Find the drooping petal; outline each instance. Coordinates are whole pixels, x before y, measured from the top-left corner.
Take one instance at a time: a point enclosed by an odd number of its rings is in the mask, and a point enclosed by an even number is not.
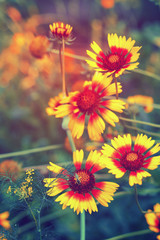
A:
[[[88,122],[88,134],[91,139],[93,139],[101,135],[103,132],[105,128],[105,124],[103,120],[97,113],[93,113],[92,116],[91,114]]]
[[[109,110],[104,108],[99,108],[99,111],[102,116],[104,120],[114,127],[115,127],[115,122],[119,122],[119,119],[116,114]]]
[[[142,184],[142,179],[139,179],[137,176],[137,171],[131,171],[129,177],[129,185],[132,186],[135,184],[143,185]]]
[[[62,208],[63,209],[65,209],[67,206],[68,201],[69,201],[74,193],[73,191],[70,191],[66,192],[58,196],[55,200],[57,202],[61,202],[59,203],[63,205]]]
[[[85,121],[85,116],[83,113],[81,116],[77,116],[80,114],[78,113],[74,114],[71,114],[70,116],[69,127],[71,130],[73,137],[80,138],[82,135],[84,131]]]

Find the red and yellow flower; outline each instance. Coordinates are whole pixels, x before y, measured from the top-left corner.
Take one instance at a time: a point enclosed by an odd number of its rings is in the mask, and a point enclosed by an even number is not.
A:
[[[65,24],[62,22],[56,22],[51,25],[49,25],[50,30],[55,38],[58,38],[60,40],[64,39],[65,40],[69,40],[69,38],[70,38],[73,27],[72,28],[69,24]]]
[[[141,47],[133,47],[136,41],[129,38],[128,37],[127,41],[125,36],[121,37],[123,36],[118,37],[117,34],[108,34],[108,41],[109,49],[108,53],[104,53],[100,47],[98,46],[96,42],[91,43],[91,47],[95,53],[91,52],[92,51],[87,50],[87,54],[94,60],[86,60],[87,63],[97,71],[101,71],[106,73],[107,75],[114,74],[116,78],[117,77],[122,74],[125,70],[131,70],[135,69],[138,65],[140,63],[136,62],[138,59],[140,54],[137,52],[139,51]]]
[[[49,107],[46,108],[46,113],[49,115],[55,115],[56,111],[57,111],[56,108],[60,105],[62,104],[60,103],[63,97],[63,94],[61,93],[59,93],[59,95],[53,98],[50,98],[50,99],[48,103]]]
[[[0,225],[6,229],[8,230],[10,228],[10,224],[9,220],[6,219],[9,217],[9,213],[10,212],[6,211],[2,213],[0,213]]]
[[[116,178],[121,178],[128,170],[129,172],[129,185],[132,186],[136,184],[142,185],[142,178],[151,176],[151,174],[144,169],[152,170],[156,169],[160,163],[160,157],[158,156],[152,156],[155,154],[159,152],[160,150],[160,144],[156,144],[153,148],[152,146],[154,145],[155,141],[142,134],[140,135],[138,134],[135,141],[133,149],[132,148],[132,141],[131,136],[132,135],[129,134],[121,136],[120,135],[111,140],[111,142],[112,146],[108,145],[109,144],[104,144],[102,152],[103,156],[105,160],[105,164],[108,169],[110,169],[109,172],[110,173],[114,174]]]
[[[136,95],[132,96],[129,96],[127,99],[128,103],[131,104],[139,104],[143,106],[144,107],[144,111],[148,113],[150,113],[153,109],[153,102],[154,102],[152,97],[140,95]]]
[[[156,204],[155,204],[153,208],[154,210],[154,212],[149,209],[148,211],[149,212],[145,214],[145,217],[147,222],[149,226],[149,229],[154,232],[159,233],[160,233],[160,204],[158,203]],[[157,235],[157,239],[159,239],[160,240],[160,235]]]
[[[61,209],[65,209],[68,206],[79,214],[80,212],[87,211],[91,214],[92,212],[96,212],[98,211],[95,199],[101,204],[106,207],[108,207],[108,203],[113,200],[113,196],[119,185],[115,183],[103,181],[104,182],[96,182],[95,178],[94,173],[104,168],[103,160],[102,162],[101,158],[101,154],[96,151],[91,151],[87,159],[84,167],[82,167],[82,163],[84,156],[83,150],[76,150],[73,154],[73,159],[74,169],[70,169],[68,170],[58,166],[51,162],[49,167],[48,165],[48,169],[53,172],[57,176],[54,178],[44,178],[45,186],[51,188],[47,191],[47,195],[51,196],[55,196],[60,194],[54,201],[59,202],[63,205]],[[66,191],[62,193],[65,189]]]
[[[111,84],[112,80],[112,76],[108,77],[96,72],[93,77],[92,81],[85,81],[84,84],[83,91],[78,91],[70,93],[69,96],[62,100],[60,106],[56,108],[56,112],[55,113],[56,117],[63,117],[69,115],[70,119],[69,123],[69,127],[71,130],[73,137],[80,138],[84,132],[85,122],[86,118],[89,117],[88,122],[88,134],[91,139],[98,138],[103,132],[105,128],[105,124],[104,120],[111,125],[115,127],[115,122],[119,121],[118,117],[113,111],[121,113],[123,111],[125,103],[123,101],[115,99],[106,99],[110,96],[116,93],[115,84],[113,83]],[[118,93],[122,92],[120,83],[118,83]]]

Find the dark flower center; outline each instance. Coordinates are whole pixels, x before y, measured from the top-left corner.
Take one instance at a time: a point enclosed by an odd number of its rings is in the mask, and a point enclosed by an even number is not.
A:
[[[93,112],[93,109],[94,111],[97,105],[97,102],[98,98],[96,93],[90,90],[86,90],[82,92],[81,92],[78,97],[77,101],[77,105],[82,112],[87,113],[89,114]]]
[[[76,170],[73,175],[70,175],[69,180],[69,185],[72,190],[72,191],[82,194],[90,192],[93,188],[95,184],[95,178],[93,174],[89,171],[85,169],[81,169],[83,170]]]
[[[132,151],[129,153],[127,153],[123,155],[120,161],[121,164],[126,170],[133,171],[139,170],[143,165],[144,161],[144,158],[142,154]]]
[[[105,54],[101,55],[100,53],[100,56],[101,57],[97,56],[97,61],[98,61],[97,65],[104,70],[113,71],[117,71],[121,69],[122,68],[126,68],[130,62],[130,61],[132,54],[127,52],[129,51],[128,50],[120,48],[115,48],[116,52],[112,53],[112,52],[108,54],[104,55]]]

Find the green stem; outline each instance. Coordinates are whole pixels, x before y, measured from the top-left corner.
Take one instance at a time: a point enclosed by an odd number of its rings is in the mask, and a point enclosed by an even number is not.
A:
[[[158,124],[151,123],[138,120],[130,119],[122,117],[119,117],[119,119],[125,121],[130,122],[137,123],[150,126],[158,128],[160,128],[160,125]]]
[[[116,99],[118,99],[118,91],[117,80],[114,74],[114,79],[116,91]]]
[[[157,75],[153,73],[149,72],[145,70],[139,69],[135,69],[131,71],[145,76],[153,78],[160,81],[160,77]]]
[[[38,228],[38,224],[34,214],[29,204],[25,198],[24,199],[30,211],[35,223],[37,230]]]
[[[65,130],[69,140],[72,151],[72,152],[76,151],[76,147],[70,130],[68,127],[69,119],[69,117],[67,116],[63,118],[62,124],[62,128]]]
[[[62,90],[64,98],[66,95],[66,89],[65,74],[65,54],[64,56],[65,50],[65,41],[63,37],[62,39]]]
[[[142,133],[142,132],[149,135],[157,137],[160,137],[160,134],[158,133],[156,133],[144,130],[145,129],[141,129],[137,127],[130,126],[125,124],[124,126],[129,129],[132,129]]]
[[[138,236],[146,234],[154,233],[150,230],[148,229],[144,229],[146,230],[142,230],[129,233],[124,234],[114,237],[106,239],[104,240],[115,240],[124,239],[128,239],[129,237]]]
[[[137,205],[141,213],[143,214],[147,213],[147,211],[143,211],[143,210],[140,205],[138,198],[138,194],[136,184],[134,184],[135,193],[135,197]]]
[[[81,212],[83,213],[80,213],[80,240],[85,240],[85,211]]]
[[[46,222],[49,221],[56,219],[59,217],[63,216],[67,214],[69,214],[69,213],[66,209],[65,213],[64,211],[58,211],[55,213],[56,212],[47,215],[43,217],[41,217],[41,224]],[[19,234],[21,234],[34,228],[34,226],[33,222],[31,222],[27,224],[22,227],[19,228],[18,233]]]
[[[46,151],[51,150],[59,149],[63,147],[63,145],[62,144],[58,144],[56,145],[52,145],[44,147],[34,148],[34,149],[19,151],[10,153],[0,154],[0,159],[5,158],[19,156],[30,154],[35,153]]]

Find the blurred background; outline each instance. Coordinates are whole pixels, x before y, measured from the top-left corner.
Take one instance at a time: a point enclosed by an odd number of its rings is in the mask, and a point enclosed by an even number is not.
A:
[[[20,168],[26,169],[32,166],[40,170],[39,183],[41,187],[41,193],[37,199],[41,199],[45,191],[41,178],[47,175],[46,166],[50,160],[56,163],[65,162],[71,162],[72,158],[65,132],[61,129],[61,120],[47,115],[45,110],[51,97],[57,96],[61,90],[61,79],[58,53],[48,53],[42,58],[35,58],[30,51],[30,45],[35,36],[42,35],[50,37],[49,24],[60,21],[70,24],[73,28],[72,36],[76,38],[72,44],[66,47],[66,52],[87,57],[86,50],[90,50],[90,43],[94,40],[105,50],[107,43],[107,34],[112,33],[133,38],[136,42],[135,46],[142,46],[139,62],[139,68],[157,75],[160,75],[160,0],[36,0],[14,0],[0,0],[0,6],[0,127],[0,153],[2,154],[51,145],[57,145],[56,150],[48,151],[9,158],[0,159],[0,165],[5,160],[14,160],[9,168],[18,176]],[[106,239],[110,237],[129,232],[146,229],[148,228],[143,215],[138,211],[133,194],[115,198],[108,209],[99,205],[99,212],[91,215],[87,214],[87,240]],[[42,221],[43,239],[68,240],[79,239],[79,218],[69,209],[64,210],[51,198],[42,210],[42,217],[51,212],[56,214]],[[131,72],[121,77],[123,92],[119,96],[125,98],[134,95],[144,95],[152,97],[155,103],[159,104],[160,81],[156,79],[135,72]],[[27,214],[15,221],[15,216],[21,214],[24,207],[24,202],[17,206],[16,199],[10,198],[4,191],[2,183],[2,194],[0,198],[0,212],[5,210],[10,212],[10,219],[14,219],[13,224],[13,239],[9,234],[7,239],[29,240],[36,239],[35,227],[25,228],[25,225],[30,223],[31,217]],[[66,64],[66,78],[68,91],[79,90],[84,80],[90,80],[91,74],[85,62],[65,56]],[[159,199],[160,194],[143,191],[143,189],[149,189],[160,188],[159,170],[155,170],[152,179],[145,180],[139,200],[145,209],[151,208]],[[159,123],[160,112],[157,108],[148,114],[140,107],[137,118],[144,121]],[[87,134],[77,143],[77,148],[85,148],[90,143]],[[129,131],[117,125],[116,129],[107,129],[105,134],[115,134]],[[119,182],[122,191],[131,191],[128,184],[125,180]],[[137,238],[137,240],[150,239],[156,239],[156,235],[154,233]],[[160,130],[142,126],[143,129],[157,132]],[[52,42],[52,48],[58,49],[56,42]],[[36,196],[32,200],[35,206],[37,202]],[[109,176],[109,180],[116,181],[113,176]],[[154,137],[158,141],[160,137]],[[131,240],[136,239],[132,236]]]

